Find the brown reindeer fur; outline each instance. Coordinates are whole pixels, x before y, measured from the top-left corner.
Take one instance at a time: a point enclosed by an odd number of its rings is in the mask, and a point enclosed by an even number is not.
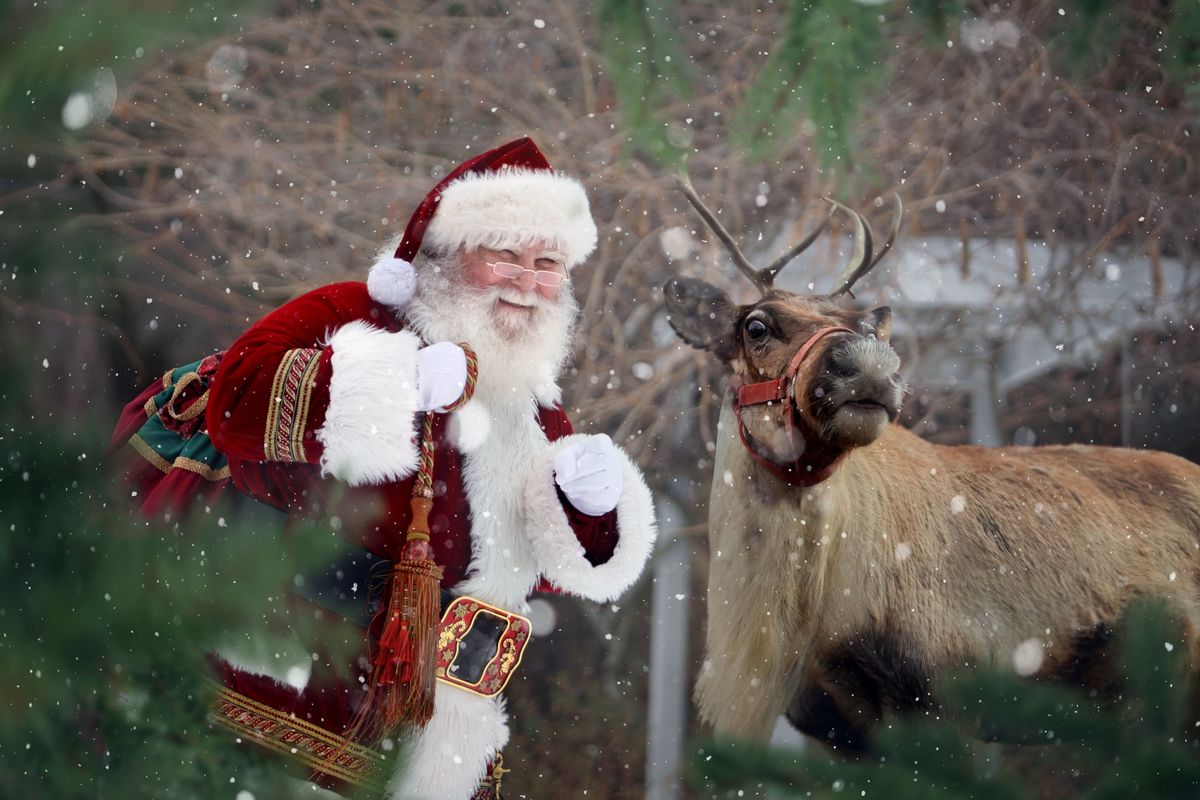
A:
[[[721,418],[709,517],[710,561],[706,655],[695,692],[701,715],[719,734],[767,738],[778,715],[785,713],[803,731],[849,748],[861,747],[871,726],[890,710],[927,705],[930,678],[937,670],[975,662],[1012,668],[1018,647],[1042,654],[1038,674],[1088,680],[1089,661],[1109,626],[1136,595],[1166,595],[1195,630],[1200,623],[1200,467],[1166,453],[1097,447],[984,448],[935,446],[895,424],[881,424],[875,440],[816,444],[846,451],[829,479],[809,488],[785,484],[751,459],[738,439],[735,415],[727,402]],[[886,340],[889,316],[882,309],[863,315],[785,293],[772,293],[758,303],[736,308],[715,288],[682,278],[667,286],[671,322],[684,339],[715,352],[733,369],[735,383],[778,376],[803,339],[819,326],[839,322]],[[832,336],[800,373],[795,394],[800,421],[825,432],[812,387],[831,366]],[[777,404],[746,410],[743,419],[754,441],[769,441],[782,431]],[[744,335],[745,323],[767,308],[773,336],[753,343]],[[1200,666],[1195,636],[1189,646],[1194,669]]]
[[[784,485],[751,461],[731,432],[735,423],[726,406],[710,504],[710,563],[706,657],[696,691],[702,717],[720,733],[758,738],[768,736],[776,716],[812,687],[829,690],[829,656],[864,635],[887,637],[893,651],[908,661],[893,667],[925,681],[935,669],[971,662],[1009,664],[1019,643],[1034,638],[1045,647],[1044,673],[1071,663],[1077,637],[1118,616],[1136,593],[1155,593],[1173,597],[1193,625],[1200,623],[1200,467],[1168,454],[1100,447],[989,448],[936,446],[893,424],[875,444],[853,450],[829,481],[807,489]],[[887,698],[883,705],[872,704],[864,728],[877,719],[880,710],[907,698]],[[852,708],[860,703],[833,690],[828,692]]]

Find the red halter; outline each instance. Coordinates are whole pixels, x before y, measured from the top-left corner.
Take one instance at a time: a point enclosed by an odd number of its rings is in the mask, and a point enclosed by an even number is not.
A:
[[[817,471],[812,471],[812,466],[799,460],[786,465],[777,463],[763,457],[754,449],[741,418],[741,411],[744,406],[781,402],[785,427],[790,437],[794,431],[795,402],[792,385],[804,361],[818,342],[826,336],[839,332],[854,333],[852,329],[842,326],[827,326],[816,331],[804,342],[792,357],[783,375],[776,379],[739,386],[734,391],[733,406],[738,422],[739,436],[743,445],[753,460],[764,467],[779,479],[793,485],[811,486],[829,478],[841,457]]]

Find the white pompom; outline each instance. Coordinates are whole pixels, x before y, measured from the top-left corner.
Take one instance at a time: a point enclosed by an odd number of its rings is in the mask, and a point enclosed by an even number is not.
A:
[[[385,257],[376,262],[368,274],[367,285],[369,294],[372,299],[382,304],[395,307],[405,307],[411,300],[415,292],[415,273],[411,264],[407,261],[393,257]]]

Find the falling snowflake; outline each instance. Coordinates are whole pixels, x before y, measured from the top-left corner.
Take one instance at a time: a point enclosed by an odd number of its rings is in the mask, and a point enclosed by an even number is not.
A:
[[[667,258],[673,261],[687,258],[695,248],[695,242],[688,230],[683,227],[676,226],[665,230],[660,234],[660,245]]]
[[[1021,642],[1014,650],[1012,656],[1012,661],[1015,671],[1022,676],[1030,676],[1037,672],[1042,665],[1045,656],[1043,643],[1038,638],[1031,638]]]

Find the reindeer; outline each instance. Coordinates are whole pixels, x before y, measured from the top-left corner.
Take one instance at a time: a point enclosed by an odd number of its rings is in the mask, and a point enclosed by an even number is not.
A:
[[[730,401],[722,405],[709,511],[710,561],[706,655],[694,694],[702,717],[719,734],[764,740],[782,713],[801,731],[852,753],[865,748],[870,729],[891,712],[934,706],[930,680],[938,669],[977,662],[1092,685],[1104,682],[1104,646],[1114,619],[1137,594],[1165,595],[1186,621],[1192,672],[1200,665],[1195,629],[1200,622],[1200,466],[1161,452],[1086,446],[1004,447],[938,446],[895,424],[904,394],[899,358],[889,343],[891,312],[885,305],[862,313],[837,302],[888,252],[900,227],[901,207],[897,196],[890,237],[875,254],[870,226],[860,215],[828,197],[830,216],[838,209],[850,217],[855,240],[850,262],[830,295],[808,297],[773,287],[778,271],[813,242],[830,219],[767,268],[755,269],[684,178],[686,196],[761,294],[755,302],[737,306],[724,291],[699,280],[677,277],[663,287],[670,323],[683,341],[713,354],[730,369]]]

